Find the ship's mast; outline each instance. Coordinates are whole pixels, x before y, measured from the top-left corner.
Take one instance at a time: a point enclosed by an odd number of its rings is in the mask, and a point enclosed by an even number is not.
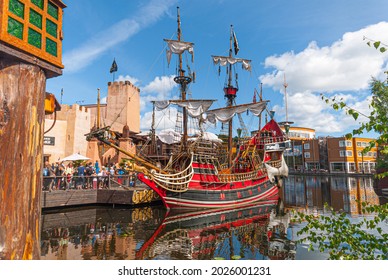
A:
[[[179,59],[179,63],[178,76],[174,78],[175,82],[180,85],[181,100],[186,100],[186,91],[187,85],[193,80],[189,77],[185,76],[185,70],[183,70],[182,56],[182,52],[178,54]],[[187,111],[185,107],[182,108],[183,112],[183,128],[182,145],[182,149],[185,149],[188,137],[188,127],[187,129],[188,120]],[[181,43],[181,38],[182,34],[181,29],[181,24],[179,7],[177,7],[177,22],[178,26],[177,33],[177,41]]]
[[[100,127],[100,90],[98,87],[97,91],[98,89],[97,102],[97,123],[96,121],[97,125],[97,129],[101,128]]]
[[[227,106],[229,107],[233,106],[236,95],[238,88],[233,86],[233,80],[232,65],[233,64],[229,63],[228,68],[228,81],[227,85],[224,89],[225,97],[227,100]],[[228,166],[230,167],[232,164],[232,158],[233,136],[233,120],[231,119],[228,124]],[[230,41],[229,58],[233,58],[233,25],[231,25],[230,34]]]
[[[286,77],[284,72],[284,82],[283,84],[284,88],[285,100],[285,104],[286,122],[288,122],[288,111],[287,96],[287,88],[288,84],[286,82]]]
[[[288,84],[286,82],[286,77],[284,72],[284,84],[283,82],[284,89],[285,107],[285,114],[286,116],[285,121],[277,123],[280,125],[283,125],[287,136],[288,136],[289,131],[291,124],[295,123],[294,122],[288,121],[288,112],[287,95],[287,90]]]
[[[260,83],[260,90],[259,99],[261,103],[263,101],[262,90],[262,83]],[[258,130],[260,131],[261,129],[262,117],[262,113],[260,113],[259,118],[259,125],[258,129],[259,128]]]
[[[151,150],[153,154],[155,153],[156,149],[156,140],[155,123],[155,101],[152,101],[153,105],[152,117],[151,132]]]

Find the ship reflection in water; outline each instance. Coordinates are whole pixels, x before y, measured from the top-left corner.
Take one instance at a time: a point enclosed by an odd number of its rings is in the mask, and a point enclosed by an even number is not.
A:
[[[42,242],[42,259],[135,259],[139,260],[148,259],[186,260],[193,259],[209,260],[214,259],[295,259],[295,244],[286,237],[289,220],[288,215],[277,217],[276,212],[278,204],[276,200],[262,202],[254,207],[236,209],[179,213],[173,212],[166,213],[163,208],[153,207],[148,207],[140,209],[92,209],[58,213],[46,213],[43,217]]]
[[[283,200],[267,200],[253,207],[233,209],[195,211],[182,213],[168,212],[162,207],[157,206],[131,209],[91,208],[87,209],[83,208],[59,212],[45,212],[42,216],[41,249],[41,259],[45,260],[85,260],[106,259],[147,260],[151,259],[182,260],[198,259],[202,260],[225,259],[325,259],[325,255],[319,256],[309,255],[303,247],[295,245],[297,224],[290,223],[290,209],[298,209],[298,211],[322,213],[325,201],[337,210],[343,210],[352,215],[359,215],[359,205],[356,200],[366,201],[372,204],[381,204],[373,188],[373,181],[369,178],[303,176],[290,176],[285,182],[285,186],[282,194]]]
[[[276,212],[278,201],[271,201],[259,202],[257,206],[237,209],[189,212],[185,213],[169,213],[151,238],[141,246],[140,250],[136,254],[137,259],[147,259],[186,260],[195,259],[200,260],[223,259],[282,259],[295,259],[295,244],[286,238],[286,231],[289,222],[288,215],[281,218],[277,217]]]

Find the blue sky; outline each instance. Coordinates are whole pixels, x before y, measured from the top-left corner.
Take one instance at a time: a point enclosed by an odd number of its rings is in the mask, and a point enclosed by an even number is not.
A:
[[[115,57],[119,69],[115,74],[116,79],[128,79],[141,89],[141,130],[146,131],[150,124],[150,111],[149,100],[172,98],[178,96],[178,88],[170,81],[175,72],[175,62],[167,67],[164,38],[176,38],[176,7],[180,6],[183,40],[194,43],[195,60],[192,68],[196,73],[197,81],[189,87],[193,98],[210,98],[218,100],[213,107],[219,107],[225,104],[223,95],[224,75],[218,76],[218,67],[212,64],[210,55],[227,55],[229,47],[229,31],[232,23],[238,39],[240,50],[238,57],[252,59],[252,72],[240,71],[237,103],[251,102],[254,90],[263,82],[263,97],[270,101],[270,108],[276,110],[276,120],[285,120],[283,81],[286,74],[287,83],[288,119],[297,125],[316,129],[317,135],[342,136],[358,124],[343,113],[336,113],[320,99],[320,94],[341,96],[350,105],[364,113],[368,112],[369,83],[372,76],[383,79],[383,72],[387,70],[388,52],[382,54],[366,45],[364,37],[388,43],[388,1],[384,0],[331,0],[321,1],[309,0],[278,1],[224,0],[143,0],[117,0],[111,1],[93,0],[65,1],[64,22],[63,61],[65,68],[62,76],[47,80],[47,91],[54,93],[59,100],[62,87],[64,92],[62,104],[85,104],[96,103],[97,88],[101,89],[102,97],[106,96],[107,85],[114,77],[108,72]],[[172,122],[167,121],[173,114],[169,112],[159,116],[163,121],[162,128],[172,127]],[[254,129],[257,121],[248,116],[244,116],[248,127]]]

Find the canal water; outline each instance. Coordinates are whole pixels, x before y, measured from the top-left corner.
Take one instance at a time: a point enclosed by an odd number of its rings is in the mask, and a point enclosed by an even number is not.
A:
[[[74,208],[69,210],[53,211],[45,211],[42,215],[41,248],[41,260],[98,260],[102,259],[113,260],[148,260],[152,259],[177,260],[249,259],[253,260],[286,259],[297,260],[328,259],[328,254],[307,250],[309,244],[295,244],[298,237],[297,232],[302,226],[292,222],[292,210],[319,215],[326,215],[325,202],[338,211],[345,211],[353,219],[359,219],[361,214],[358,201],[366,201],[375,205],[385,203],[373,186],[372,177],[324,176],[308,176],[290,175],[286,180],[281,195],[282,199],[281,203],[266,201],[253,207],[230,210],[182,212],[168,212],[160,205],[156,205],[133,209],[102,207]]]

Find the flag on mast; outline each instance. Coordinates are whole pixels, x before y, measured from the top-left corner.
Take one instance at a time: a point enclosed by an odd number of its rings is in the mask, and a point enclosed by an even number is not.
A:
[[[112,65],[110,69],[110,73],[117,72],[118,68],[117,64],[114,58]]]
[[[234,49],[235,55],[237,55],[239,50],[239,48],[237,38],[235,33],[233,30],[233,37],[234,45]]]

